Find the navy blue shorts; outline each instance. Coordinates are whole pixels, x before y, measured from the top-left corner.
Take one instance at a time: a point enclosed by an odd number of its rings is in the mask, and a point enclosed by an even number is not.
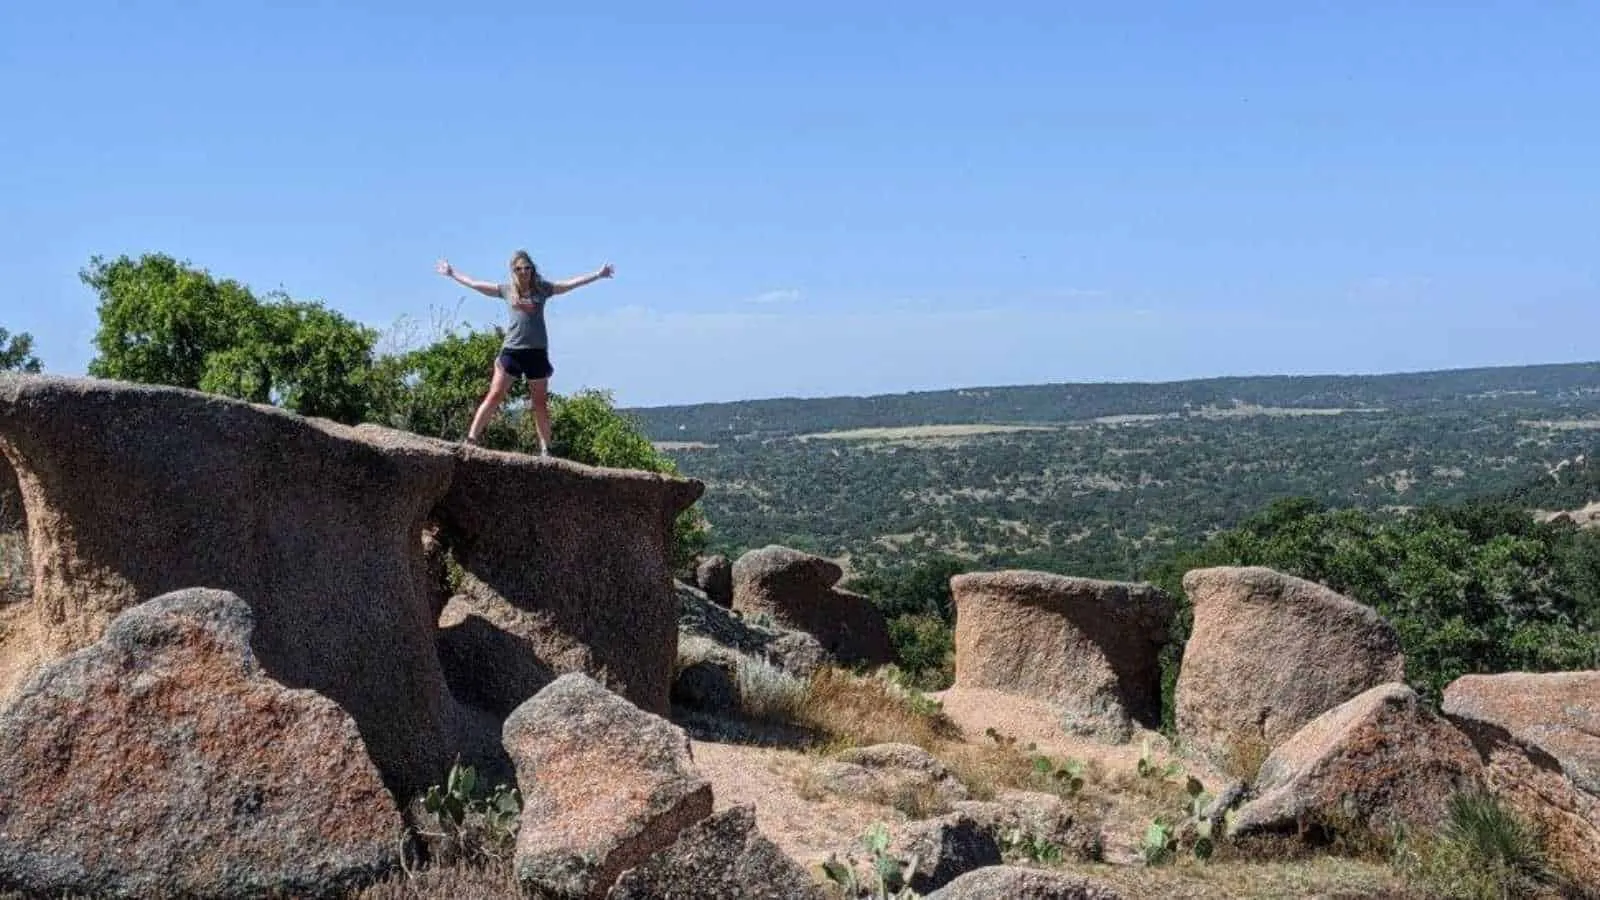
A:
[[[524,349],[502,348],[496,363],[508,374],[514,377],[525,377],[531,380],[548,379],[554,371],[546,349]]]

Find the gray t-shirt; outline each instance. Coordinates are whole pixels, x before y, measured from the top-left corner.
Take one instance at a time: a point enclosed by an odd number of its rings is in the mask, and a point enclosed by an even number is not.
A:
[[[520,301],[532,304],[535,308],[531,312],[516,308],[514,304],[518,300],[511,284],[499,284],[499,295],[507,302],[510,316],[509,325],[503,344],[503,349],[548,349],[548,338],[544,314],[545,304],[552,295],[554,286],[540,278],[533,285],[531,296],[522,297]]]

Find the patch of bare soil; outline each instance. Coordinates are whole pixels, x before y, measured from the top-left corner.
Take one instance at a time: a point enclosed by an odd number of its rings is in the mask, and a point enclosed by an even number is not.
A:
[[[737,805],[754,804],[759,830],[791,856],[807,867],[825,860],[830,853],[840,851],[875,822],[894,822],[904,818],[892,809],[871,803],[828,795],[805,796],[805,778],[817,757],[791,750],[692,741],[692,751],[697,769],[712,782],[717,812]]]

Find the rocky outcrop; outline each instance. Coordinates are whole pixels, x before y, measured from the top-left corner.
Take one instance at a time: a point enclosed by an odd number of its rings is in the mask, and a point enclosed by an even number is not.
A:
[[[676,634],[666,546],[668,525],[703,489],[695,482],[464,448],[377,427],[351,428],[196,392],[85,379],[0,375],[0,448],[15,467],[30,523],[34,589],[25,620],[0,639],[0,699],[12,694],[28,671],[96,641],[118,613],[159,594],[197,584],[232,591],[252,607],[256,624],[252,646],[267,674],[288,686],[323,692],[350,713],[391,788],[410,793],[437,781],[454,756],[467,715],[450,692],[435,647],[437,605],[419,537],[430,520],[468,574],[467,594],[489,626],[510,606],[526,629],[506,634],[551,671],[590,670],[647,708],[665,710]],[[533,680],[509,684],[491,679],[480,695],[504,708],[539,689]],[[472,679],[470,667],[452,683]]]
[[[1378,685],[1404,680],[1404,660],[1395,631],[1375,611],[1322,586],[1263,568],[1213,568],[1189,571],[1182,582],[1194,608],[1194,626],[1185,650],[1176,689],[1176,717],[1180,737],[1227,770],[1247,779],[1255,774],[1247,769],[1317,716]]]
[[[1593,717],[1600,708],[1600,672],[1517,674],[1463,676],[1445,689],[1443,707],[1445,714],[1471,738],[1485,765],[1485,778],[1491,790],[1519,815],[1539,828],[1551,860],[1577,884],[1600,884],[1600,794],[1594,787],[1600,734]]]
[[[703,592],[691,586],[679,583],[676,587],[679,603],[678,627],[681,639],[685,636],[703,637],[733,652],[763,660],[785,673],[801,679],[809,678],[821,666],[834,660],[811,634],[775,626],[758,625],[711,602]],[[732,660],[724,659],[723,663],[732,666]]]
[[[1045,700],[1061,708],[1072,731],[1113,741],[1127,740],[1135,725],[1158,728],[1161,710],[1159,653],[1169,639],[1169,628],[1177,607],[1171,598],[1150,585],[1109,582],[1024,571],[960,574],[951,580],[955,611],[956,689],[995,689]]]
[[[1402,684],[1386,684],[1372,689],[1318,717],[1277,748],[1263,763],[1255,786],[1256,798],[1238,809],[1233,824],[1234,833],[1299,830],[1313,826],[1340,830],[1358,826],[1381,832],[1398,823],[1414,830],[1432,828],[1445,818],[1451,795],[1479,788],[1482,764],[1469,739],[1446,721],[1420,704],[1415,691]]]
[[[1112,887],[1089,878],[1016,866],[993,866],[980,869],[957,878],[943,888],[927,896],[926,900],[1056,900],[1120,900],[1121,895]]]
[[[908,823],[889,845],[888,854],[904,861],[915,857],[916,866],[907,875],[906,881],[915,891],[924,894],[940,889],[961,876],[983,867],[1001,865],[1003,860],[997,841],[977,820],[961,812],[954,812],[938,818]]]
[[[556,898],[603,898],[621,874],[675,843],[683,830],[712,814],[711,784],[694,771],[689,742],[682,730],[615,695],[583,674],[562,675],[515,711],[504,724],[504,743],[514,762],[524,803],[516,851],[516,875],[529,888]]]
[[[964,800],[952,804],[952,810],[969,816],[999,843],[1008,835],[1018,834],[1049,842],[1060,848],[1068,858],[1084,861],[1100,861],[1104,854],[1105,840],[1102,823],[1085,809],[1070,806],[1055,794],[1013,790],[1000,792],[992,801]]]
[[[705,898],[741,898],[745,900],[823,900],[824,894],[809,873],[757,830],[754,808],[744,804],[719,813],[686,830],[671,847],[656,854],[640,866],[624,873],[609,893],[606,900],[701,900]]]
[[[496,625],[556,673],[583,672],[647,710],[665,714],[677,641],[677,608],[670,568],[670,537],[673,518],[701,495],[701,484],[644,473],[590,468],[563,461],[468,449],[437,509],[444,536],[466,574],[459,591],[470,613]],[[532,681],[502,685],[497,707],[513,707],[544,686]]]
[[[920,747],[904,744],[880,744],[844,750],[833,759],[818,763],[812,773],[815,783],[823,790],[842,796],[867,799],[900,807],[913,803],[947,809],[951,803],[968,799],[968,789],[943,763]]]
[[[721,555],[714,555],[699,562],[695,571],[695,586],[704,593],[710,601],[724,608],[731,608],[733,595],[732,564],[726,557]]]
[[[835,587],[843,572],[834,562],[784,547],[770,546],[745,553],[733,564],[733,608],[748,618],[768,615],[776,624],[813,635],[834,658],[846,664],[880,665],[894,661],[884,616],[867,598]]]
[[[1448,686],[1443,697],[1443,711],[1453,719],[1501,728],[1517,740],[1557,760],[1566,776],[1579,788],[1600,798],[1600,671],[1521,674],[1466,675]]]
[[[1453,720],[1468,735],[1484,764],[1484,779],[1489,790],[1520,818],[1537,828],[1550,861],[1576,885],[1600,885],[1600,798],[1577,787],[1562,771],[1561,761],[1518,739],[1502,727],[1470,719]]]
[[[19,531],[25,526],[20,488],[18,484],[16,474],[10,463],[0,453],[0,532]]]
[[[162,596],[120,614],[96,643],[45,666],[23,685],[0,719],[0,887],[45,895],[164,896],[338,896],[352,883],[374,877],[397,864],[402,820],[350,717],[330,700],[312,691],[288,689],[264,675],[250,648],[253,621],[248,605],[226,592],[195,589]]]

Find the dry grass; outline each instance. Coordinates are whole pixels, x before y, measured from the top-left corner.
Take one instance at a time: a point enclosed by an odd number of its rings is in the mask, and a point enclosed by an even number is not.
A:
[[[1143,776],[1134,771],[1120,771],[1112,780],[1111,787],[1116,793],[1150,802],[1136,804],[1157,811],[1169,813],[1184,810],[1191,799],[1186,789],[1186,778],[1182,774],[1173,777]]]
[[[750,719],[783,723],[802,718],[801,712],[808,698],[808,684],[778,669],[765,661],[749,657],[742,657],[738,664],[735,678],[741,713]]]
[[[949,801],[933,782],[895,782],[886,779],[877,783],[866,791],[848,795],[851,800],[864,802],[893,809],[910,821],[936,817],[951,811]],[[822,802],[840,795],[819,772],[813,758],[788,773],[796,796],[810,802]]]
[[[823,668],[809,682],[793,723],[817,732],[834,749],[889,743],[911,744],[937,754],[942,744],[961,739],[960,729],[941,712],[919,711],[903,690],[882,678],[856,675],[832,668]]]
[[[1230,777],[1251,783],[1257,777],[1263,764],[1271,752],[1271,748],[1264,739],[1256,737],[1242,739],[1230,746],[1221,767],[1222,771]]]
[[[482,864],[465,864],[427,868],[413,872],[397,872],[382,881],[359,891],[352,891],[346,895],[349,900],[449,900],[519,898],[526,896],[515,878],[514,867],[510,859]]]
[[[1162,898],[1166,900],[1282,900],[1308,898],[1327,900],[1431,900],[1429,895],[1415,891],[1383,864],[1325,856],[1293,862],[1259,863],[1186,860],[1173,865],[1154,867],[1073,864],[1062,870],[1096,879],[1116,888],[1125,898]]]
[[[687,635],[679,634],[677,652],[673,674],[674,678],[684,670],[713,658],[722,650],[722,645],[707,637],[699,635]]]

